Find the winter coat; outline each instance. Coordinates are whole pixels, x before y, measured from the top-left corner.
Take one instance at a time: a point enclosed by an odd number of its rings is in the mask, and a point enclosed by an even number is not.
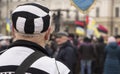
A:
[[[103,57],[104,59],[105,53],[105,48],[106,44],[104,43],[97,43],[95,49],[96,47],[97,56],[99,57]]]
[[[105,49],[106,50],[105,53],[106,51],[106,56],[104,66],[104,73],[102,74],[120,74],[120,59],[119,61],[120,55],[120,48],[117,43],[113,42],[109,44],[108,44]]]
[[[103,66],[105,58],[105,50],[106,44],[104,43],[99,43],[101,42],[97,43],[95,47],[97,55],[96,59],[99,64],[97,65],[102,66]]]
[[[81,44],[79,50],[78,48],[80,55],[80,59],[87,60],[93,60],[95,56],[95,53],[93,45],[90,43],[85,42]]]
[[[104,65],[105,57],[105,50],[106,44],[103,42],[98,42],[95,46],[96,54],[96,58],[94,62],[95,63],[94,67],[96,71],[97,72],[100,74],[104,73],[103,72]],[[96,69],[97,69],[98,70],[96,70]]]
[[[60,46],[58,54],[56,58],[58,60],[65,64],[73,73],[75,71],[73,71],[75,67],[76,60],[77,56],[76,58],[76,53],[74,48],[70,42],[68,41],[66,42]]]

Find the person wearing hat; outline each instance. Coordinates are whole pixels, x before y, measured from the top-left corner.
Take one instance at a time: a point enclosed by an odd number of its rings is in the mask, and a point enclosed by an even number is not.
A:
[[[56,59],[60,61],[66,65],[71,71],[72,74],[75,74],[75,70],[76,58],[77,57],[76,54],[74,46],[73,46],[69,40],[68,35],[66,32],[58,32],[56,35],[56,42],[58,45]]]
[[[106,47],[105,46],[105,50],[106,56],[104,66],[104,70],[103,74],[120,74],[120,47],[119,47],[115,38],[111,36],[111,37],[108,38],[108,43]]]
[[[3,53],[0,57],[0,74],[69,74],[70,72],[70,71],[65,65],[58,61],[57,61],[53,58],[48,57],[48,54],[46,50],[45,49],[45,44],[49,37],[50,31],[50,20],[49,9],[37,3],[28,3],[20,5],[12,12],[11,18],[12,16],[12,21],[13,31],[14,41],[8,48],[8,50]]]

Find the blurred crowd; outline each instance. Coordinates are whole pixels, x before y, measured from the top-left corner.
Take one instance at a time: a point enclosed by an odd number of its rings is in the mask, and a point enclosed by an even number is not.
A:
[[[120,37],[119,35],[111,37],[106,37],[102,36],[98,38],[94,37],[95,36],[87,37],[81,37],[74,34],[68,34],[64,32],[60,32],[56,34],[52,34],[50,39],[50,43],[47,44],[46,47],[47,48],[51,57],[53,57],[62,62],[74,73],[72,74],[120,74],[120,65],[118,60],[120,60],[120,54],[119,56],[120,50],[119,46],[120,44]],[[114,62],[117,61],[116,63]]]
[[[74,74],[120,74],[120,46],[120,37],[119,35],[115,36],[108,37],[106,38],[102,36],[98,38],[94,37],[95,36],[87,37],[83,37],[76,35],[72,33],[69,33],[69,34],[65,32],[57,32],[59,33],[55,33],[51,34],[50,38],[48,42],[46,42],[46,46],[45,47],[49,54],[49,56],[55,58],[55,59],[60,61],[66,65],[72,72]],[[9,39],[4,39],[0,40],[0,54],[1,54],[6,50],[10,43],[12,43],[13,39],[13,38]]]
[[[11,42],[12,44],[12,40],[13,38],[12,37],[2,36],[0,38],[0,54],[3,54],[1,53],[6,52],[4,51],[8,49],[7,48],[10,44]]]

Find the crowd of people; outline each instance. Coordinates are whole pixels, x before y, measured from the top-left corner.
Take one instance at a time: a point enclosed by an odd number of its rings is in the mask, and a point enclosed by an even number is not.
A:
[[[59,32],[51,33],[50,35],[50,22],[49,9],[45,7],[35,3],[27,3],[25,4],[20,5],[12,12],[13,34],[13,38],[9,40],[11,41],[6,40],[2,40],[0,43],[0,74],[14,74],[12,73],[19,74],[23,74],[27,73],[34,74],[120,74],[120,41],[119,36],[111,36],[106,39],[102,36],[98,38],[93,37],[95,36],[87,37],[81,37],[77,35],[71,33],[63,32]],[[37,12],[34,11],[36,10]]]
[[[51,36],[50,41],[52,43],[47,44],[47,49],[49,49],[50,56],[55,58],[65,64],[73,73],[74,74],[119,74],[120,72],[120,67],[119,69],[120,64],[119,63],[120,57],[119,52],[120,54],[119,42],[120,44],[120,36],[112,36],[107,38],[107,39],[102,36],[98,38],[92,37],[91,38],[87,37],[80,37],[74,34],[68,34],[65,32],[59,32]]]

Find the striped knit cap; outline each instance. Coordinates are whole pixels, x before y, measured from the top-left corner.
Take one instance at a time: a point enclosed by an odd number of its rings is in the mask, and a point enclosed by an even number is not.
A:
[[[20,33],[27,34],[37,34],[45,32],[49,28],[50,22],[49,9],[45,7],[35,3],[27,3],[25,4],[20,5],[13,11],[12,16],[12,20],[13,26],[16,30],[17,31]]]

